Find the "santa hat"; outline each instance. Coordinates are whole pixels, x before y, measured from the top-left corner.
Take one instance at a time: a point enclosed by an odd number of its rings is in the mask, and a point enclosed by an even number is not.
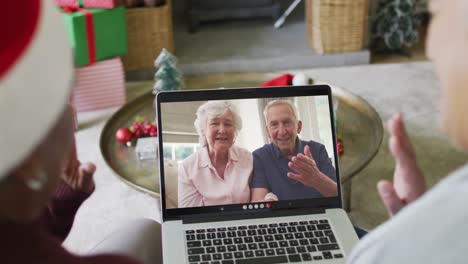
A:
[[[50,0],[20,0],[18,1],[2,1],[2,7],[4,11],[0,17],[0,87],[0,180],[4,179],[7,173],[25,159],[40,142],[55,123],[62,112],[68,100],[73,74],[72,56],[63,22],[58,11]]]

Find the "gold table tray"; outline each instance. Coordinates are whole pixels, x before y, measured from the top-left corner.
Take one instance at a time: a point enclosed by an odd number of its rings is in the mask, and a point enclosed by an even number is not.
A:
[[[375,109],[363,99],[343,89],[331,85],[333,93],[338,102],[337,114],[338,122],[337,130],[342,137],[344,148],[344,154],[339,158],[343,189],[345,208],[349,208],[350,179],[370,162],[378,151],[383,137],[383,128],[381,119]],[[148,119],[154,120],[155,116],[153,105],[154,96],[151,92],[147,92],[131,101],[118,110],[107,122],[101,134],[100,143],[101,152],[106,162],[123,181],[132,187],[159,198],[159,186],[158,165],[156,161],[138,161],[136,157],[134,147],[125,147],[115,139],[115,134],[118,128],[130,126],[134,120],[135,116],[140,115]],[[227,73],[192,77],[186,81],[186,86],[195,89],[204,89],[222,87],[230,88],[258,86],[262,82],[278,76],[276,73]],[[138,84],[140,90],[148,91],[152,90],[153,82],[146,82]]]

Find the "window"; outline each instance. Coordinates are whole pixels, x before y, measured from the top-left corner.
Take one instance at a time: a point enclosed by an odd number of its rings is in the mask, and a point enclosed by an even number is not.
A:
[[[164,143],[163,146],[163,151],[164,159],[169,160],[175,160],[179,162],[183,161],[186,158],[196,151],[199,144],[197,143]]]

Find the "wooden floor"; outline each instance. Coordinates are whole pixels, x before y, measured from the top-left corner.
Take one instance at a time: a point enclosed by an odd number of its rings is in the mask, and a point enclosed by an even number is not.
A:
[[[420,37],[419,42],[412,47],[405,49],[410,55],[410,57],[400,56],[401,55],[375,54],[373,51],[371,54],[371,64],[397,63],[414,62],[419,61],[423,61],[427,60],[425,53],[425,49],[426,31],[424,28],[420,33]]]

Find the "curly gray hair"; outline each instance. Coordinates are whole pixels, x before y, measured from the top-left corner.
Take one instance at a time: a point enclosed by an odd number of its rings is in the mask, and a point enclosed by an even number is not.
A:
[[[236,137],[238,133],[242,127],[242,121],[238,113],[235,105],[230,101],[208,101],[200,106],[197,111],[196,114],[197,117],[194,123],[194,125],[199,136],[199,144],[203,147],[207,145],[206,139],[201,130],[206,126],[208,119],[219,117],[227,112],[231,112],[234,117],[234,121],[235,135]]]

